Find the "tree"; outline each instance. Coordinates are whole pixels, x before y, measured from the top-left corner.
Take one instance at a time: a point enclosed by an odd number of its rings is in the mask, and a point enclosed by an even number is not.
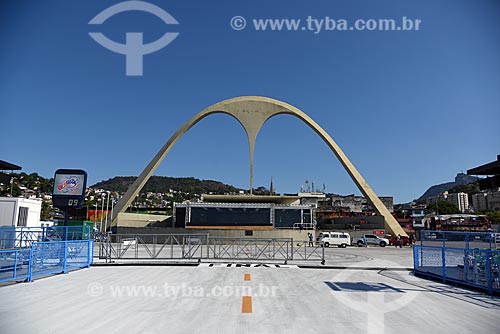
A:
[[[41,211],[41,215],[40,219],[43,221],[49,220],[51,217],[50,211],[51,207],[50,202],[46,201],[43,201],[42,204]]]
[[[489,211],[484,213],[488,216],[488,218],[492,224],[500,224],[500,212],[496,211]]]
[[[262,186],[257,187],[259,188],[254,188],[253,193],[255,195],[269,195],[270,193],[270,191],[266,188]]]
[[[443,214],[450,214],[461,213],[461,212],[458,208],[458,207],[453,204],[446,201],[439,201],[431,204],[426,207],[428,208],[426,208],[428,212],[438,212],[436,213],[440,215]]]
[[[479,182],[477,181],[475,182],[463,185],[457,185],[447,191],[450,193],[457,193],[462,192],[466,193],[470,195],[480,192]]]

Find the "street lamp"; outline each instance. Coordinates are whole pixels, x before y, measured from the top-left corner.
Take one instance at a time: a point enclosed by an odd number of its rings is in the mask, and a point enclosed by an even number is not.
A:
[[[106,191],[107,195],[106,209],[105,226],[104,232],[106,232],[108,223],[108,213],[109,203],[110,195],[110,191]]]
[[[97,215],[98,207],[97,198],[95,204],[94,220],[94,228],[96,227],[97,221]],[[99,230],[101,229],[99,225]]]
[[[112,196],[111,205],[111,215],[110,226],[111,228],[112,221],[114,210],[114,196]]]
[[[104,196],[106,195],[101,193],[101,213],[100,222],[101,232],[106,232],[105,231],[105,230],[103,231],[103,220],[104,204]]]

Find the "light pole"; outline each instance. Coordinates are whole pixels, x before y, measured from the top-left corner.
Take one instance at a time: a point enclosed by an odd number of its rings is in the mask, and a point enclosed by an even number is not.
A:
[[[106,195],[102,194],[101,195],[101,209],[100,226],[101,232],[106,232],[105,231],[105,230],[103,231],[103,219],[104,203],[104,196]]]
[[[111,227],[113,215],[114,211],[113,213],[114,207],[114,196],[113,194],[111,201],[111,216],[110,227]]]
[[[106,209],[105,226],[104,232],[106,232],[107,228],[108,218],[109,199],[110,199],[110,191],[106,191],[107,195]]]
[[[96,199],[95,205],[94,220],[94,228],[96,228],[97,222],[97,218],[98,204]],[[99,232],[100,230],[100,225],[99,227]]]
[[[10,197],[12,197],[13,193],[14,180],[18,178],[14,177],[11,177],[10,182]]]

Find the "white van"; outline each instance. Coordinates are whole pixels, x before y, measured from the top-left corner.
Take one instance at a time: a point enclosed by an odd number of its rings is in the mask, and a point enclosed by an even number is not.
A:
[[[335,245],[339,247],[344,248],[351,245],[351,238],[349,234],[350,233],[342,232],[321,232],[318,239],[325,247],[329,247],[330,245],[334,246]]]

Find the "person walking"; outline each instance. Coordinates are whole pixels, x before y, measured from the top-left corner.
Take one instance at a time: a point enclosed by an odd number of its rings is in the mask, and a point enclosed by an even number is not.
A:
[[[398,234],[397,239],[397,246],[395,247],[399,246],[399,248],[402,248],[402,238],[400,234]]]
[[[312,233],[308,233],[309,242],[309,246],[312,247],[314,247],[313,238],[313,237]]]

